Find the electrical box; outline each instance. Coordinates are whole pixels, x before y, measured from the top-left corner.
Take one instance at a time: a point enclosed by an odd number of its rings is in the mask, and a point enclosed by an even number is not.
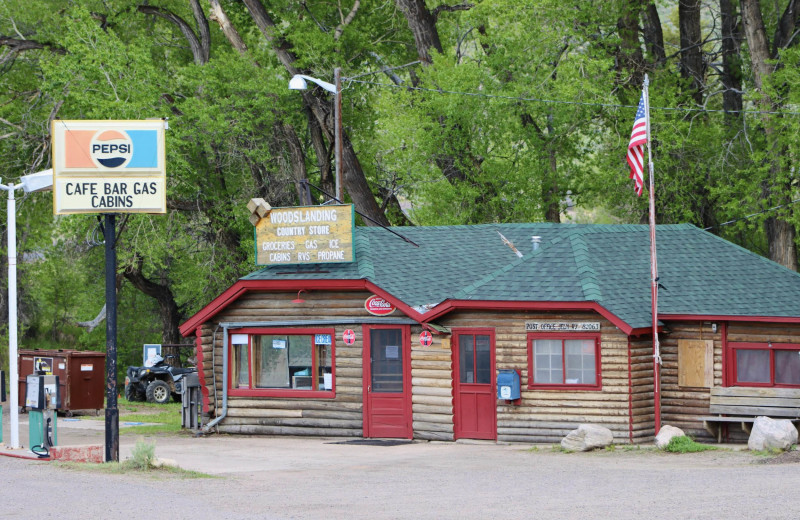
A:
[[[58,376],[48,375],[33,374],[26,377],[26,389],[25,406],[33,410],[55,410],[59,408],[60,404],[60,398],[59,381]]]
[[[520,374],[515,368],[510,370],[500,370],[497,377],[497,385],[498,399],[509,400],[517,400],[521,398],[520,387]]]

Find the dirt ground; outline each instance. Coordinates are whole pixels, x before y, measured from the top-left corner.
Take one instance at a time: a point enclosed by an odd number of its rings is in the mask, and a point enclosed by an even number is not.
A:
[[[676,519],[743,518],[796,519],[800,513],[800,452],[769,458],[734,449],[681,455],[627,447],[588,453],[563,453],[548,446],[421,442],[380,445],[342,443],[343,439],[211,435],[206,437],[156,435],[143,439],[156,445],[156,456],[175,460],[181,468],[205,472],[214,478],[186,478],[161,472],[116,474],[70,469],[51,463],[0,456],[0,518],[143,518],[161,517],[204,519],[445,519],[489,518],[502,520],[521,519],[652,518]],[[59,444],[102,443],[104,432],[79,420],[59,423]],[[121,459],[127,457],[137,438],[120,430]]]

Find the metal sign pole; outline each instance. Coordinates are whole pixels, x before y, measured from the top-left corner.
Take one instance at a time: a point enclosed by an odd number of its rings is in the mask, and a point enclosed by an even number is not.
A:
[[[106,332],[106,380],[107,398],[105,413],[105,462],[119,462],[119,416],[117,404],[117,308],[116,285],[116,269],[117,265],[115,235],[115,214],[104,214],[105,264]]]

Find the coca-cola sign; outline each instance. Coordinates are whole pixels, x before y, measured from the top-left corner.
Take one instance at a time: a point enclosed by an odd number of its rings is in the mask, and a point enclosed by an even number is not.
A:
[[[379,296],[374,295],[365,300],[365,309],[371,314],[379,316],[385,316],[394,312],[395,308],[392,304]]]

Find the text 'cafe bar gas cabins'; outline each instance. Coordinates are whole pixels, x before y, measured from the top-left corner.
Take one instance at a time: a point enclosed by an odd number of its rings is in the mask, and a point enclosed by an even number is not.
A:
[[[469,438],[536,443],[555,443],[583,422],[610,427],[617,442],[645,442],[654,438],[655,414],[648,226],[632,225],[565,225],[540,223],[394,228],[418,247],[381,228],[355,228],[355,263],[270,266],[243,277],[180,327],[183,335],[196,337],[204,409],[219,431],[230,433],[405,438],[448,440]],[[757,414],[797,418],[800,398],[800,275],[691,225],[664,225],[657,228],[660,283],[659,310],[662,365],[660,407],[662,421],[699,438],[738,437]],[[497,378],[505,370],[520,372],[520,399],[498,399]],[[500,234],[515,245],[521,257],[505,244]],[[532,236],[540,237],[540,247],[532,248]]]

